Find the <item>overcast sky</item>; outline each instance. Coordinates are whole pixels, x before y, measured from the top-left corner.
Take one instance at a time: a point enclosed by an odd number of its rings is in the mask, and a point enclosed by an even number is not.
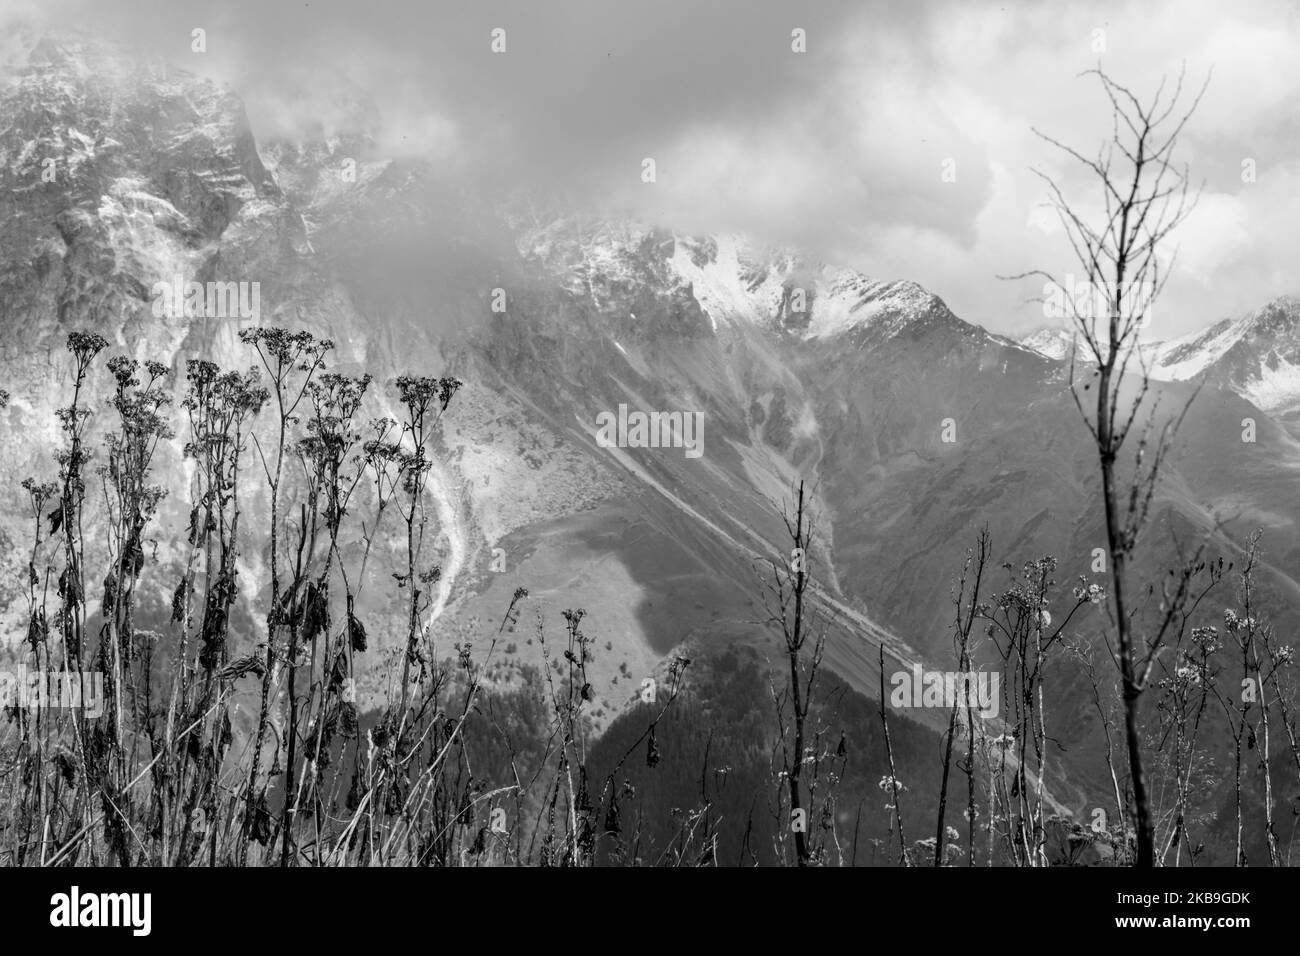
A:
[[[1004,3],[857,3],[744,0],[519,0],[312,0],[308,2],[157,0],[0,0],[6,20],[21,16],[40,26],[78,25],[165,56],[181,66],[228,81],[244,98],[258,136],[291,134],[313,121],[339,131],[363,121],[377,126],[386,149],[426,157],[451,177],[490,193],[527,192],[637,215],[685,232],[741,230],[880,277],[914,279],[939,295],[962,317],[1011,334],[1046,324],[1040,305],[1024,303],[1042,284],[1001,282],[995,276],[1038,268],[1068,274],[1073,267],[1032,165],[1061,176],[1068,195],[1092,202],[1097,191],[1077,169],[1034,137],[1033,126],[1091,153],[1109,130],[1109,107],[1096,80],[1078,74],[1097,65],[1144,97],[1184,66],[1193,87],[1214,70],[1207,93],[1183,138],[1181,154],[1205,192],[1179,237],[1179,259],[1150,331],[1161,338],[1257,307],[1276,295],[1300,293],[1300,6],[1286,2]],[[190,53],[190,30],[207,30],[207,54]],[[657,183],[641,183],[641,161],[656,159]],[[491,53],[491,30],[506,30],[506,53]],[[805,30],[807,53],[792,52],[791,30]],[[1243,182],[1242,163],[1253,159],[1256,182]]]

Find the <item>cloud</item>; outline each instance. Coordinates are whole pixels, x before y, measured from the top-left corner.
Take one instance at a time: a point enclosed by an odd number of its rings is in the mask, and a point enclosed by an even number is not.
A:
[[[57,0],[51,24],[74,23],[228,82],[242,94],[258,136],[293,136],[317,124],[332,132],[364,127],[387,151],[422,156],[491,199],[521,192],[634,213],[687,232],[743,229],[768,242],[793,245],[884,278],[912,278],[940,294],[959,315],[1014,334],[1041,324],[1041,310],[1022,301],[1034,292],[995,277],[1039,267],[1069,272],[1069,248],[1041,214],[1046,191],[1031,166],[1058,176],[1073,200],[1097,195],[1086,173],[1034,136],[1034,127],[1090,152],[1109,131],[1109,110],[1096,80],[1078,74],[1098,64],[1144,97],[1185,65],[1192,84],[1213,70],[1213,80],[1182,144],[1194,181],[1206,183],[1201,207],[1179,236],[1183,250],[1152,333],[1168,336],[1256,306],[1271,296],[1296,291],[1300,166],[1300,57],[1300,23],[1282,0],[1237,7],[1209,1],[975,5],[954,1],[915,4],[734,0],[612,4],[598,0],[437,0],[318,0],[292,5],[250,0]],[[0,11],[35,19],[45,6],[0,0]],[[659,176],[653,187],[640,181],[642,158],[655,157]],[[207,29],[208,53],[189,52],[190,29]],[[506,53],[490,51],[491,30],[506,30]],[[791,51],[791,29],[806,31],[807,53]],[[1243,182],[1241,163],[1256,161],[1256,182]]]

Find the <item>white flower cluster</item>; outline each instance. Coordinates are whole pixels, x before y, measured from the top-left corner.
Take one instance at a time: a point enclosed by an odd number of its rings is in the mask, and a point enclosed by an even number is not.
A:
[[[1077,600],[1086,600],[1090,603],[1095,605],[1100,604],[1105,600],[1106,596],[1105,586],[1093,583],[1086,586],[1076,586],[1074,589],[1074,595]]]

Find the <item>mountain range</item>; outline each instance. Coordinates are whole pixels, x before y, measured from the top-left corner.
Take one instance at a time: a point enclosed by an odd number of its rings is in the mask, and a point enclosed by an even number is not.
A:
[[[1185,381],[1200,377],[1213,384],[1227,388],[1279,419],[1293,421],[1300,409],[1300,299],[1286,295],[1240,317],[1221,320],[1201,330],[1168,340],[1143,342],[1141,348],[1150,361],[1150,375],[1165,381]],[[1058,327],[1042,328],[1019,340],[1023,345],[1051,358],[1064,361],[1076,339],[1070,330]]]
[[[989,527],[998,564],[1057,556],[1061,581],[1093,577],[1094,549],[1104,546],[1096,457],[1069,390],[1059,333],[1016,341],[963,320],[941,299],[913,282],[880,280],[731,235],[697,237],[627,219],[474,196],[423,163],[385,158],[367,134],[259,141],[235,92],[191,73],[84,38],[35,38],[0,89],[0,381],[13,397],[0,422],[0,621],[10,641],[23,631],[27,521],[19,480],[31,473],[48,479],[70,378],[62,341],[72,328],[97,329],[120,352],[163,360],[182,381],[187,357],[246,367],[238,316],[165,317],[152,307],[157,282],[259,282],[261,323],[309,329],[335,341],[337,370],[372,372],[382,384],[403,373],[455,375],[466,383],[446,418],[433,478],[442,571],[434,617],[448,635],[468,637],[501,615],[516,587],[525,585],[544,615],[582,605],[601,652],[592,666],[599,724],[612,719],[674,648],[749,643],[775,656],[755,566],[788,548],[780,510],[800,479],[815,491],[817,606],[829,623],[828,664],[856,692],[878,694],[877,648],[884,645],[890,669],[919,661],[951,666],[952,584],[981,527]],[[1289,298],[1154,348],[1157,381],[1147,400],[1158,422],[1177,412],[1204,380],[1183,423],[1156,495],[1135,575],[1158,582],[1186,543],[1207,539],[1211,553],[1237,557],[1252,530],[1264,528],[1265,594],[1281,629],[1300,623],[1300,437],[1300,304]],[[1080,673],[1066,668],[1050,678],[1064,762],[1052,785],[1063,805],[1079,813],[1109,787],[1089,690]],[[608,448],[597,441],[597,416],[620,408],[702,415],[703,455],[695,460],[676,448]],[[241,560],[250,617],[264,582],[265,544],[252,537]],[[173,500],[158,521],[181,528],[185,504]],[[1101,617],[1081,619],[1079,640],[1098,640]],[[1234,599],[1229,588],[1205,608],[1211,618]],[[160,464],[181,473],[179,439]],[[937,731],[945,718],[932,710],[917,718]]]

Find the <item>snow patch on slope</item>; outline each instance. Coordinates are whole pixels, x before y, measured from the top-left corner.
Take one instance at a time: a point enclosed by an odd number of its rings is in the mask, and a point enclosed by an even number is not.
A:
[[[1155,376],[1174,381],[1185,380],[1196,376],[1216,362],[1239,341],[1249,328],[1250,317],[1234,321],[1222,321],[1206,329],[1164,342],[1157,346]]]
[[[720,322],[726,324],[750,321],[775,314],[781,300],[782,288],[769,269],[751,281],[747,281],[740,254],[742,240],[735,236],[717,236],[709,247],[716,249],[711,260],[698,264],[688,242],[676,241],[670,267],[684,281],[690,283],[695,297],[711,320],[715,333]]]

